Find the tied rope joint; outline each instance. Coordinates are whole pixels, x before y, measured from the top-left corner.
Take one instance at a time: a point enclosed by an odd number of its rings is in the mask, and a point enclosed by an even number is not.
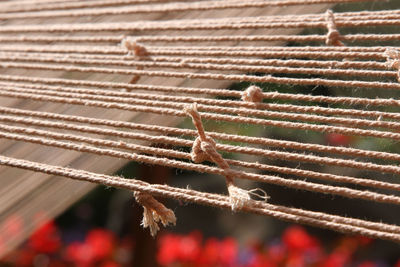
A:
[[[168,226],[169,224],[176,225],[176,218],[174,212],[166,207],[155,199],[153,196],[145,192],[135,191],[134,194],[135,199],[138,203],[142,205],[144,210],[143,215],[142,226],[145,228],[149,228],[152,236],[154,237],[160,229],[158,223],[161,222],[164,226]]]
[[[326,36],[326,45],[333,46],[344,46],[343,42],[340,41],[341,37],[341,36],[337,28],[333,11],[328,9],[325,14],[325,20],[327,24],[326,24],[328,31],[327,35]]]
[[[126,50],[127,50],[129,54],[132,54],[140,60],[149,58],[149,54],[146,48],[141,44],[137,42],[136,38],[132,37],[125,37],[121,42],[121,46]],[[140,78],[140,75],[135,75],[131,80],[129,83],[134,84],[138,82]],[[143,70],[143,66],[137,66],[136,69],[139,70]]]
[[[263,100],[264,96],[261,88],[257,86],[251,85],[253,86],[249,86],[245,91],[243,91],[241,95],[241,99],[246,102],[255,103],[261,103]]]
[[[234,182],[235,171],[232,170],[229,165],[226,161],[216,149],[216,144],[214,140],[210,137],[205,134],[204,128],[202,123],[200,114],[197,110],[197,103],[193,103],[195,104],[185,106],[184,110],[192,119],[193,123],[196,128],[198,132],[198,136],[193,144],[191,155],[193,161],[197,163],[207,160],[211,161],[215,163],[222,169],[223,169],[226,180],[229,196],[229,201],[230,201],[232,210],[235,211],[242,209],[245,206],[250,206],[252,202],[250,194],[255,195],[253,190],[247,191],[236,186]],[[264,191],[263,201],[267,201],[268,197]]]
[[[399,83],[400,81],[400,51],[399,51],[396,49],[392,48],[388,48],[387,50],[386,48],[385,54],[387,61],[386,60],[388,68],[397,69],[397,79]]]

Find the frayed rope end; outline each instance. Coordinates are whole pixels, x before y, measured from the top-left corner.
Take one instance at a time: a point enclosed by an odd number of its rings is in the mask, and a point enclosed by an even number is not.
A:
[[[386,63],[388,68],[397,69],[397,79],[399,83],[400,81],[400,51],[394,48],[387,48],[385,51],[384,55],[386,56]]]
[[[253,189],[248,191],[240,188],[232,184],[228,185],[229,198],[231,205],[232,211],[237,211],[241,209],[246,206],[252,206],[254,200],[251,199],[251,195],[262,199],[258,201],[268,202],[269,197],[265,191],[259,188]],[[260,193],[256,192],[261,192],[261,195]]]
[[[241,99],[246,102],[255,103],[259,103],[263,101],[263,92],[261,88],[257,86],[251,85],[253,86],[249,86],[246,90],[241,93]]]
[[[133,193],[137,202],[142,205],[144,209],[143,216],[142,224],[141,225],[145,228],[149,228],[151,234],[154,238],[160,229],[158,224],[160,221],[163,225],[165,227],[169,225],[176,225],[176,218],[174,212],[166,207],[149,194],[147,193],[137,191]]]
[[[136,38],[132,37],[124,37],[126,38],[122,39],[121,44],[122,47],[130,52],[133,52],[135,56],[140,57],[144,57],[148,56],[148,52],[145,47],[141,44],[137,42]]]
[[[251,200],[251,198],[248,191],[247,191],[236,186],[232,184],[228,186],[229,198],[231,205],[232,211],[236,211],[241,209],[245,206],[248,205]]]

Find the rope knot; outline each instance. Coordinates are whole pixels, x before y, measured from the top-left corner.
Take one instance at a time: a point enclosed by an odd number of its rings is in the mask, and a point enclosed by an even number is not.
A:
[[[206,141],[202,141],[198,136],[195,140],[192,147],[191,158],[193,162],[198,163],[208,160],[211,160],[207,152],[203,150],[202,145],[205,146],[205,143],[207,143],[215,149],[216,149],[216,145],[215,141],[211,138],[207,136],[207,140]]]
[[[326,39],[326,45],[335,46],[344,46],[344,44],[340,41],[341,37],[336,25],[334,14],[332,11],[333,10],[327,10],[325,14],[325,20],[327,24],[328,34],[327,32]]]
[[[231,169],[228,163],[216,149],[216,144],[214,140],[206,135],[204,129],[201,119],[200,113],[197,110],[197,104],[196,103],[186,106],[184,110],[192,119],[193,123],[198,131],[198,136],[194,142],[192,151],[191,155],[194,162],[200,162],[207,159],[212,161],[220,167],[223,171],[223,175],[225,176],[232,210],[235,211],[242,209],[245,206],[251,204],[251,199],[248,191],[238,188],[234,183],[235,171]]]
[[[400,53],[397,49],[391,48],[387,48],[385,52],[386,60],[388,68],[397,69],[397,79],[399,83],[400,81]]]
[[[154,237],[160,229],[158,223],[161,222],[164,226],[168,226],[169,224],[176,225],[176,218],[174,212],[166,207],[155,199],[152,195],[144,192],[135,191],[134,194],[135,199],[138,203],[142,205],[144,209],[143,216],[142,224],[144,228],[149,228],[152,236]]]
[[[125,37],[121,42],[121,46],[126,49],[130,53],[134,52],[132,53],[140,60],[149,58],[149,54],[145,47],[141,44],[137,42],[136,38],[132,37]],[[130,84],[134,84],[138,82],[140,78],[140,75],[135,75],[129,82]],[[143,70],[143,66],[137,66],[136,69],[139,70]]]
[[[241,98],[242,100],[247,102],[258,103],[262,102],[264,96],[263,95],[262,89],[260,87],[252,85],[253,86],[249,86],[246,90],[241,93]]]
[[[145,47],[141,44],[137,42],[136,38],[130,37],[125,37],[121,42],[121,46],[130,52],[133,52],[135,56],[140,57],[146,57],[148,56],[148,52]]]

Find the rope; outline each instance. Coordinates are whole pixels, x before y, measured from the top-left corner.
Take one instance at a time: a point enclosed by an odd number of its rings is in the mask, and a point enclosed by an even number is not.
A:
[[[201,21],[193,20],[168,21],[156,22],[143,21],[139,22],[132,22],[98,23],[62,24],[40,25],[6,25],[0,28],[0,33],[44,32],[49,33],[97,32],[108,31],[158,31],[173,30],[177,31],[200,30],[221,30],[232,29],[230,30],[245,29],[276,28],[325,28],[327,23],[320,21],[302,21],[302,20],[287,22],[272,21],[267,17],[258,20],[253,17],[249,20],[258,22],[248,22],[244,19],[235,22],[235,18],[223,19],[202,19]],[[377,26],[394,26],[400,23],[398,19],[400,15],[394,16],[390,19],[369,19],[363,20],[362,17],[357,20],[353,19],[345,20],[336,20],[336,27],[354,27]],[[26,13],[25,13],[20,17],[26,19]],[[6,14],[10,18],[12,13]],[[41,16],[43,16],[43,13],[37,13]],[[125,8],[120,11],[125,12]],[[75,15],[80,12],[74,12]],[[35,13],[32,17],[36,17]],[[12,18],[17,18],[17,15]],[[81,14],[76,16],[83,16]]]
[[[290,0],[264,1],[258,1],[254,0],[242,2],[243,1],[232,1],[227,0],[223,1],[201,1],[185,3],[156,4],[150,5],[135,6],[131,7],[127,6],[114,8],[90,8],[79,10],[62,10],[48,11],[32,12],[10,13],[4,13],[0,16],[3,20],[8,19],[49,18],[89,16],[112,15],[135,14],[141,14],[161,12],[166,13],[180,11],[178,12],[197,11],[202,11],[235,8],[252,8],[256,7],[261,8],[271,6],[277,7],[278,6],[303,5],[336,3],[345,2],[357,2],[368,1],[366,0]]]
[[[311,34],[309,35],[242,35],[200,36],[164,36],[160,35],[154,36],[137,36],[136,40],[140,42],[211,42],[254,42],[273,42],[277,41],[290,42],[324,42],[327,36],[321,35]],[[97,43],[101,42],[108,43],[120,43],[125,37],[124,35],[116,36],[57,36],[37,35],[33,36],[27,35],[19,35],[17,36],[0,36],[0,42],[60,42]],[[400,40],[400,34],[347,34],[340,36],[340,39],[344,41],[354,42],[367,41],[383,41]]]
[[[217,106],[240,107],[250,108],[253,109],[283,111],[309,113],[314,113],[332,115],[342,115],[364,117],[371,117],[377,119],[387,118],[392,119],[400,119],[400,115],[398,113],[377,111],[371,111],[352,109],[329,108],[314,106],[301,106],[288,104],[258,103],[256,105],[245,102],[215,99],[200,97],[177,96],[154,94],[127,92],[105,90],[67,87],[52,86],[48,85],[25,84],[9,82],[0,82],[0,85],[10,88],[17,88],[38,89],[45,94],[53,95],[51,92],[68,92],[82,94],[80,97],[84,97],[85,95],[108,96],[112,96],[128,99],[121,101],[128,103],[133,101],[129,99],[142,99],[166,101],[179,102],[186,102],[190,103],[195,102],[202,104]],[[254,113],[248,113],[251,111],[246,110],[240,113],[242,114],[255,115]],[[264,99],[264,94],[260,92],[259,98]],[[243,97],[243,93],[246,91],[242,91],[242,99]],[[384,124],[379,125],[383,126]]]
[[[0,67],[4,69],[34,70],[130,76],[130,83],[0,75],[0,97],[154,114],[184,118],[191,117],[195,130],[10,108],[0,107],[0,138],[69,150],[222,176],[226,180],[229,197],[125,179],[0,156],[0,164],[128,189],[144,208],[142,225],[154,236],[159,229],[159,222],[165,226],[177,222],[174,213],[153,197],[164,197],[261,214],[285,220],[313,225],[344,232],[400,241],[400,227],[396,226],[269,204],[266,192],[261,198],[265,201],[253,201],[256,191],[239,188],[235,185],[236,179],[245,179],[315,192],[396,205],[400,204],[400,196],[379,192],[301,180],[309,178],[338,183],[346,183],[378,189],[400,191],[400,184],[360,177],[355,177],[226,158],[221,153],[231,153],[235,156],[253,155],[269,159],[334,166],[398,175],[400,156],[396,153],[307,143],[205,131],[202,120],[209,120],[270,127],[388,139],[391,143],[400,140],[400,116],[397,111],[400,101],[396,99],[400,80],[398,48],[380,44],[364,46],[344,46],[344,42],[395,41],[400,39],[400,34],[340,34],[338,29],[346,27],[397,26],[400,22],[400,10],[334,13],[329,10],[324,14],[245,17],[228,17],[215,14],[215,18],[126,22],[56,23],[50,19],[45,25],[34,21],[24,24],[5,21],[15,19],[93,17],[101,15],[144,14],[195,11],[214,11],[238,8],[360,2],[356,0],[194,1],[138,0],[49,1],[45,0],[26,0],[0,3],[0,17],[5,23],[0,29]],[[389,89],[395,99],[319,96],[290,93],[267,92],[252,83],[271,83],[275,85],[327,86],[348,89]],[[167,84],[171,81],[197,79],[220,81],[251,82],[245,91],[138,84],[140,77],[161,77],[160,83]],[[234,30],[301,29],[319,28],[327,31],[326,35],[237,35]],[[263,43],[272,41],[300,42],[325,42],[326,46],[269,46]],[[255,173],[249,171],[277,173],[301,178],[293,179]],[[170,144],[170,148],[152,147],[151,143]],[[333,103],[336,107],[321,107],[314,103]],[[205,36],[193,35],[195,30],[202,30]],[[129,139],[138,140],[141,144],[132,143]],[[299,100],[302,104],[286,103]],[[229,144],[217,143],[217,138]],[[258,73],[273,74],[261,77]],[[253,42],[249,46],[239,42]]]
[[[250,109],[253,105],[242,105],[248,108],[231,108],[236,105],[236,101],[214,101],[205,99],[197,101],[205,103],[208,105],[198,104],[199,109],[203,111],[230,114],[235,114],[239,113],[243,116],[245,115],[301,121],[318,122],[347,125],[353,127],[357,126],[366,127],[377,127],[393,129],[400,129],[400,124],[396,122],[356,119],[337,117],[327,117],[319,115],[309,115],[286,113],[281,110],[285,110],[286,106],[278,106],[279,112],[264,110],[260,110]],[[148,106],[175,108],[183,108],[185,104],[179,102],[191,102],[199,100],[191,97],[160,96],[148,94],[129,94],[131,98],[127,98],[123,96],[116,96],[98,95],[94,92],[86,93],[87,89],[83,89],[80,92],[72,88],[70,89],[58,88],[54,90],[50,89],[29,89],[36,86],[27,85],[22,88],[6,85],[2,88],[7,91],[12,91],[53,96],[93,100],[120,103],[134,104]],[[357,111],[353,115],[361,114],[363,116],[373,116],[377,118],[390,117],[400,119],[397,113],[376,112],[369,112]],[[215,106],[222,102],[230,107]],[[351,110],[347,110],[347,115],[352,115]],[[335,109],[324,109],[329,111],[335,112]],[[310,108],[315,111],[320,109]],[[260,108],[267,105],[259,105]],[[299,111],[302,109],[298,109],[294,111]],[[149,102],[148,100],[154,100]]]
[[[400,85],[396,83],[378,82],[335,80],[316,78],[287,78],[268,76],[261,76],[243,75],[211,73],[176,72],[168,71],[160,71],[138,70],[92,67],[84,67],[60,65],[40,64],[19,63],[7,62],[0,63],[0,67],[5,68],[12,68],[33,69],[42,70],[65,71],[71,71],[87,73],[95,73],[118,74],[127,75],[156,76],[170,78],[199,79],[215,80],[244,81],[264,83],[288,84],[307,85],[317,85],[335,87],[348,87],[352,88],[356,87],[365,88],[394,89],[400,89]],[[127,84],[124,88],[130,88]]]
[[[252,72],[275,73],[295,74],[299,73],[303,74],[344,76],[361,76],[372,77],[370,76],[392,78],[397,77],[397,73],[392,71],[361,70],[345,69],[346,70],[327,68],[323,69],[311,68],[295,68],[281,67],[259,66],[254,66],[234,64],[228,64],[224,65],[207,63],[205,64],[200,63],[200,64],[191,63],[184,59],[180,60],[180,62],[165,62],[145,61],[103,60],[93,59],[57,58],[44,55],[39,57],[9,56],[4,56],[0,55],[0,60],[13,61],[35,62],[56,63],[62,63],[83,64],[107,66],[108,65],[127,66],[159,68],[195,69],[202,70],[214,70],[231,71]],[[365,63],[361,65],[366,65]]]
[[[66,177],[77,180],[90,182],[124,189],[134,191],[144,192],[153,195],[172,198],[183,201],[194,202],[200,204],[223,208],[229,208],[231,207],[227,197],[185,189],[175,188],[164,185],[153,185],[134,179],[126,179],[79,170],[23,160],[0,156],[0,164],[12,167]],[[316,212],[284,207],[260,202],[253,201],[251,207],[243,207],[243,211],[266,215],[292,222],[302,223],[334,230],[345,233],[358,234],[374,238],[379,238],[399,242],[400,238],[398,234],[399,228],[396,226],[356,219],[343,217]]]
[[[149,146],[136,145],[122,141],[114,141],[90,138],[81,136],[66,134],[61,134],[53,132],[27,128],[15,127],[0,125],[3,130],[8,130],[15,133],[22,133],[30,135],[36,135],[48,137],[55,139],[82,142],[95,145],[126,149],[134,151],[138,151],[142,153],[184,159],[193,159],[193,155],[183,152],[167,149],[156,148]],[[122,131],[99,128],[64,123],[52,122],[40,120],[35,120],[27,118],[11,117],[0,116],[1,121],[17,123],[22,123],[37,126],[58,128],[58,129],[79,131],[83,133],[91,133],[103,135],[107,135],[111,137],[118,137],[149,141],[155,143],[167,143],[175,145],[193,147],[195,143],[185,140],[176,140],[169,138],[155,136],[151,136],[140,134]],[[365,178],[358,178],[329,174],[290,168],[273,166],[257,163],[246,162],[235,160],[226,160],[228,164],[243,167],[294,175],[338,182],[352,183],[376,188],[380,188],[400,191],[400,185],[384,182],[372,180]],[[209,135],[212,136],[216,133],[210,132]],[[290,145],[290,143],[280,142]]]
[[[33,77],[12,75],[0,75],[0,80],[23,82],[48,84],[59,85],[80,86],[84,86],[100,88],[106,88],[136,90],[156,91],[161,92],[172,92],[192,94],[206,94],[214,96],[236,97],[241,98],[241,92],[223,89],[197,88],[178,87],[155,85],[147,85],[141,84],[137,85],[113,82],[105,82],[82,80],[78,80],[54,78]],[[273,92],[263,92],[264,99],[278,100],[306,101],[336,104],[358,105],[373,106],[400,106],[400,101],[393,99],[374,99],[351,97],[339,97],[319,96]],[[365,85],[364,87],[369,87]]]
[[[12,140],[34,143],[42,145],[89,153],[126,159],[144,163],[153,164],[169,167],[191,170],[203,173],[218,174],[216,175],[226,176],[226,171],[223,169],[200,164],[195,164],[169,159],[137,154],[132,152],[129,153],[110,149],[104,149],[88,145],[63,142],[52,140],[45,138],[35,137],[17,134],[2,132],[0,130],[0,137]],[[238,171],[231,169],[229,172],[232,177],[252,180],[305,190],[328,194],[333,194],[351,198],[358,198],[371,201],[395,204],[400,204],[400,197],[363,190],[352,189],[344,187],[319,184],[298,180],[286,179],[274,176],[263,175]],[[236,207],[240,207],[240,201],[238,205],[235,202]]]

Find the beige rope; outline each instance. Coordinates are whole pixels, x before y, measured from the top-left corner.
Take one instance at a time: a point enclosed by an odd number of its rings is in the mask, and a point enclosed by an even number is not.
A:
[[[176,218],[174,212],[166,207],[155,199],[153,196],[147,193],[139,191],[134,191],[134,196],[136,201],[143,206],[144,210],[143,215],[143,219],[142,224],[144,228],[149,228],[152,236],[155,237],[159,229],[158,222],[161,222],[164,226],[168,226],[169,224],[176,225]]]
[[[0,164],[12,167],[20,168],[43,173],[62,176],[78,180],[101,184],[134,191],[146,192],[146,193],[159,196],[172,198],[183,201],[188,201],[211,206],[225,208],[230,208],[230,203],[226,197],[208,193],[204,193],[192,190],[175,188],[164,185],[153,185],[134,179],[126,179],[93,173],[85,171],[33,162],[2,156],[0,156]],[[378,238],[390,240],[396,242],[400,242],[400,237],[397,233],[400,231],[398,226],[390,225],[377,222],[373,222],[309,211],[273,205],[267,203],[252,201],[252,207],[244,207],[243,210],[249,212],[257,213],[292,222],[302,223],[334,230],[346,233],[357,234],[374,238]]]
[[[269,42],[281,41],[288,42],[312,42],[317,41],[321,42],[326,40],[326,35],[321,35],[311,34],[309,35],[244,35],[198,36],[164,36],[160,35],[154,36],[137,36],[137,41],[144,42],[219,42],[217,43],[224,42],[236,41],[245,42],[260,42],[258,41]],[[77,42],[81,43],[90,42],[120,43],[125,36],[121,35],[113,36],[57,36],[38,35],[32,36],[28,35],[10,36],[0,36],[0,42]],[[351,42],[366,41],[381,41],[400,40],[400,34],[347,34],[345,35],[340,35],[342,40]]]
[[[143,224],[154,236],[159,229],[159,221],[165,226],[176,221],[173,213],[152,196],[163,196],[237,210],[248,211],[337,230],[400,241],[400,227],[279,206],[251,200],[250,195],[258,195],[254,190],[246,191],[235,186],[234,178],[247,179],[316,192],[385,203],[400,204],[400,196],[340,186],[321,184],[235,170],[234,167],[267,171],[335,182],[350,183],[378,188],[400,191],[400,184],[353,177],[223,158],[218,151],[261,156],[269,158],[353,168],[378,172],[400,174],[399,155],[392,153],[270,139],[266,138],[234,135],[204,131],[202,119],[294,129],[399,140],[400,115],[393,109],[368,110],[367,105],[399,107],[400,100],[391,99],[370,99],[354,97],[331,97],[265,92],[254,84],[242,91],[135,84],[141,76],[170,78],[260,82],[289,85],[317,85],[350,88],[400,89],[400,83],[381,81],[396,78],[400,81],[399,60],[396,48],[388,49],[384,46],[343,46],[342,41],[373,41],[398,40],[400,35],[384,36],[370,34],[340,35],[337,28],[373,26],[400,25],[400,10],[389,11],[333,13],[329,10],[324,14],[200,19],[71,24],[67,23],[42,25],[31,23],[16,25],[7,22],[0,30],[0,67],[36,70],[133,75],[131,84],[32,77],[0,75],[0,96],[13,98],[128,111],[159,114],[163,116],[191,117],[197,131],[175,128],[0,107],[0,122],[0,138],[119,158],[224,176],[227,182],[229,197],[146,183],[40,164],[0,156],[0,164],[49,173],[65,175],[71,178],[123,187],[133,191],[136,199],[144,208]],[[353,2],[358,0],[289,0],[263,1],[259,0],[197,1],[147,5],[160,0],[95,0],[88,2],[69,1],[63,2],[42,0],[35,5],[32,0],[27,0],[25,5],[20,1],[14,5],[0,2],[1,20],[16,19],[132,14],[162,12],[213,10],[232,8],[279,6],[322,3]],[[327,35],[289,36],[209,36],[220,30],[284,28],[317,28],[328,29]],[[327,47],[234,46],[208,45],[208,41],[264,42],[273,40],[306,42],[315,41],[326,41]],[[203,30],[206,36],[146,36],[124,37],[125,33],[138,35],[140,31],[155,31],[173,30],[182,31]],[[263,103],[264,99],[319,102],[337,104],[339,108],[272,103]],[[113,141],[112,137],[128,138],[150,142],[172,144],[174,148],[166,149],[136,144],[123,140]],[[214,139],[291,149],[286,151],[216,143]],[[315,155],[293,150],[302,150],[372,158],[361,160]],[[345,77],[334,80],[323,78],[294,78],[292,74],[331,76],[352,76],[354,81]],[[247,74],[233,74],[237,71],[241,73],[255,72],[288,74],[289,77],[259,76]],[[108,126],[148,131],[154,135],[108,128]],[[195,42],[197,44],[165,46],[165,42]],[[63,42],[58,45],[32,45],[28,42]],[[237,100],[211,99],[203,95],[233,97]],[[53,34],[86,33],[101,35],[57,36]],[[125,92],[118,89],[163,92],[167,95],[144,92]],[[363,109],[341,107],[343,105],[366,105]],[[178,149],[192,146],[191,154]],[[101,134],[101,138],[88,138],[87,134]],[[202,164],[205,160],[214,162],[217,166]],[[385,164],[376,159],[396,161]],[[33,128],[38,126],[52,128],[47,130]],[[186,136],[197,137],[194,141],[187,140]],[[162,42],[151,46],[146,42]],[[66,130],[78,132],[75,134],[65,133]],[[195,96],[180,96],[180,92]],[[188,107],[186,103],[199,103]],[[39,12],[41,6],[47,10]],[[101,32],[112,32],[108,36]]]
[[[11,75],[0,75],[0,80],[23,82],[48,84],[59,85],[82,86],[101,88],[105,88],[138,90],[185,93],[190,94],[206,94],[215,96],[242,97],[240,92],[224,89],[196,88],[179,87],[155,85],[145,85],[143,84],[137,85],[113,82],[104,82],[84,80],[63,79],[57,78],[51,78],[35,77]],[[277,99],[299,101],[305,101],[320,102],[334,104],[361,105],[372,106],[400,106],[400,101],[393,99],[384,99],[380,98],[374,99],[351,97],[339,97],[319,96],[273,92],[263,92],[264,99]],[[368,87],[364,82],[362,87]],[[361,84],[357,84],[356,87],[361,87]],[[346,87],[343,84],[338,86]],[[370,85],[371,88],[377,85]]]
[[[60,140],[66,140],[86,143],[106,147],[127,149],[153,155],[172,157],[183,159],[191,159],[195,162],[200,162],[196,159],[197,154],[192,153],[190,154],[170,149],[164,149],[132,144],[121,141],[104,140],[68,134],[62,134],[54,132],[38,130],[36,129],[0,125],[0,129],[16,133],[21,133],[31,135],[37,135]],[[294,175],[332,181],[358,184],[375,188],[380,188],[400,191],[400,185],[384,182],[372,180],[365,178],[358,178],[322,173],[304,170],[281,167],[257,163],[246,162],[235,160],[226,160],[228,164],[243,167]],[[83,133],[90,133],[128,138],[143,140],[159,143],[170,143],[175,145],[192,146],[194,149],[197,145],[188,141],[174,141],[165,137],[149,136],[133,133],[107,129],[84,126],[64,123],[52,122],[40,120],[33,120],[28,118],[8,117],[1,116],[0,120],[16,123],[22,123],[36,126],[49,127],[79,131]]]
[[[107,102],[83,99],[79,96],[73,97],[66,97],[50,96],[45,94],[31,93],[21,93],[21,91],[26,91],[29,89],[11,89],[4,87],[0,92],[0,96],[6,96],[15,98],[19,98],[70,104],[126,110],[176,116],[181,117],[185,117],[184,112],[176,109],[168,108],[161,108],[157,106],[161,104],[153,101],[143,100],[134,100],[142,105],[125,104],[116,102]],[[311,124],[296,122],[280,121],[263,119],[246,117],[239,117],[230,115],[210,113],[201,113],[204,118],[220,121],[224,121],[236,123],[245,123],[259,125],[271,126],[285,128],[289,128],[322,132],[335,132],[350,135],[369,136],[381,138],[400,139],[400,134],[396,133],[373,130],[368,130],[353,128],[336,126]],[[237,109],[235,113],[240,113],[243,109]]]
[[[390,68],[396,69],[397,70],[396,77],[397,75],[397,79],[400,83],[400,53],[398,50],[389,48],[385,51],[385,55],[387,56],[387,66]]]
[[[45,54],[37,57],[32,57],[23,55],[19,56],[2,56],[0,53],[0,60],[13,61],[34,62],[57,63],[87,64],[101,66],[113,65],[120,66],[129,66],[136,67],[136,69],[143,69],[143,67],[158,68],[196,69],[203,70],[213,70],[230,71],[234,70],[244,72],[282,73],[291,74],[295,74],[299,73],[304,74],[344,76],[364,76],[369,77],[373,76],[378,77],[389,77],[387,78],[397,77],[397,73],[390,71],[364,70],[346,69],[333,69],[332,66],[323,69],[313,68],[296,68],[264,66],[259,66],[236,64],[225,64],[225,65],[206,63],[190,63],[184,57],[178,62],[163,62],[136,60],[132,61],[120,60],[110,60],[66,58],[63,56],[58,58],[50,57]],[[360,65],[365,67],[365,63]]]
[[[0,137],[20,141],[28,142],[48,146],[83,152],[120,158],[151,164],[155,164],[163,166],[184,169],[221,175],[225,177],[227,174],[225,170],[220,168],[212,167],[206,165],[189,163],[165,158],[161,158],[137,154],[132,152],[129,153],[120,151],[100,148],[88,145],[63,142],[42,138],[3,132],[0,131]],[[385,203],[400,204],[400,197],[363,190],[352,189],[344,187],[319,184],[298,180],[285,179],[275,176],[262,175],[233,170],[231,168],[228,175],[238,178],[247,179],[300,189],[312,191],[327,194],[335,194],[351,198],[356,198]],[[240,188],[236,192],[236,188],[231,186],[233,196],[247,197]],[[243,202],[238,202],[239,205]]]
[[[307,150],[356,156],[371,157],[397,161],[400,161],[400,156],[394,153],[381,152],[344,147],[337,147],[289,141],[283,141],[259,137],[254,137],[235,135],[213,132],[207,132],[211,137],[232,142],[237,142],[255,144],[259,144],[267,146],[289,148],[301,150]],[[108,120],[52,113],[34,111],[22,110],[0,107],[0,113],[49,119],[53,119],[67,121],[109,126],[121,128],[125,128],[178,135],[183,135],[196,136],[196,132],[192,130],[160,126]],[[166,143],[181,146],[192,146],[193,144],[187,140],[179,140],[168,137],[147,135],[143,134],[92,127],[72,124],[47,121],[43,120],[37,120],[21,117],[9,117],[1,116],[0,120],[5,121],[28,124],[45,127],[51,127],[104,135],[114,136],[144,140],[157,143]],[[229,149],[230,146],[222,148]],[[232,150],[225,150],[232,152]]]
[[[392,112],[372,111],[353,109],[329,108],[314,106],[302,106],[286,104],[272,104],[259,102],[255,105],[247,102],[248,101],[242,102],[229,100],[209,99],[210,98],[165,95],[141,93],[126,92],[105,90],[80,88],[62,87],[46,85],[26,84],[7,82],[0,82],[0,85],[10,88],[17,88],[21,87],[29,89],[38,89],[44,91],[44,94],[52,95],[51,91],[69,92],[83,94],[79,97],[84,97],[84,94],[102,96],[111,96],[127,98],[144,99],[152,100],[171,101],[180,103],[182,102],[186,102],[190,103],[195,102],[208,105],[234,107],[256,108],[262,110],[286,111],[290,112],[313,113],[332,115],[341,115],[363,117],[371,117],[377,119],[389,118],[390,119],[400,119],[400,114]],[[251,113],[247,109],[241,114],[248,115],[257,115],[257,113]],[[260,88],[258,99],[264,99],[264,94]],[[248,95],[246,91],[242,91],[242,100],[244,95]],[[122,102],[128,103],[133,102],[130,100],[122,100]],[[377,126],[385,127],[385,123],[381,124],[378,123]],[[265,116],[275,116],[271,113]],[[253,88],[258,86],[249,86]]]
[[[192,151],[192,160],[197,163],[203,161],[207,159],[212,161],[218,165],[224,172],[224,173],[229,194],[229,197],[233,212],[241,209],[245,206],[249,205],[250,196],[249,191],[244,190],[237,187],[234,183],[234,174],[226,160],[217,152],[216,148],[216,144],[214,140],[210,137],[205,134],[205,131],[202,123],[200,114],[197,110],[197,105],[195,102],[194,104],[185,106],[184,111],[186,113],[192,118],[192,121],[196,128],[198,132],[198,136],[193,144]]]
[[[387,121],[358,119],[337,117],[328,117],[319,115],[297,114],[282,112],[285,108],[278,109],[279,112],[264,110],[252,109],[251,105],[245,106],[248,108],[232,108],[236,105],[234,101],[224,102],[225,104],[230,103],[229,107],[217,106],[212,105],[220,102],[218,101],[206,101],[198,102],[206,102],[207,105],[199,104],[198,106],[201,111],[212,112],[223,114],[237,114],[253,116],[293,120],[298,121],[313,122],[317,122],[346,125],[353,128],[358,127],[377,127],[393,129],[400,129],[400,123]],[[83,100],[91,100],[139,105],[172,108],[183,108],[185,104],[179,101],[188,102],[196,101],[196,98],[185,98],[169,96],[165,97],[154,95],[141,94],[131,95],[135,98],[126,98],[122,96],[106,96],[94,94],[77,93],[74,89],[43,90],[29,89],[33,87],[28,85],[21,88],[12,86],[4,85],[3,90],[7,91],[27,93],[60,97],[75,98]],[[373,115],[377,118],[382,117],[393,117],[398,119],[399,117],[392,113],[378,112],[368,112],[365,114],[356,111],[354,115],[361,114],[365,116]],[[261,99],[262,94],[260,90],[258,97]],[[351,109],[347,113],[351,115]],[[74,93],[68,93],[72,91]],[[244,91],[246,96],[246,91]]]
[[[11,12],[23,12],[38,11],[40,12],[46,10],[61,10],[82,8],[93,7],[99,7],[112,6],[134,4],[142,4],[160,2],[164,2],[167,0],[118,0],[106,1],[102,0],[96,1],[71,1],[60,3],[52,3],[58,1],[50,1],[38,4],[36,0],[31,3],[27,3],[19,4],[14,1],[10,3],[1,3],[0,8],[3,13],[4,11]]]
[[[325,14],[326,14],[326,19],[327,27],[328,31],[326,39],[326,44],[330,46],[344,46],[344,44],[340,41],[341,37],[341,36],[337,28],[334,15],[332,11],[333,10],[327,10]]]
[[[201,21],[191,20],[153,22],[145,21],[140,22],[108,23],[92,23],[70,24],[34,25],[6,25],[0,28],[0,33],[11,33],[44,32],[50,33],[83,32],[121,31],[153,31],[174,30],[178,31],[197,30],[251,29],[268,28],[303,28],[307,27],[312,28],[316,27],[325,28],[327,23],[320,21],[304,21],[300,19],[298,21],[286,22],[272,21],[268,17],[257,22],[247,22],[242,18],[236,22],[234,18],[226,19],[202,19]],[[369,19],[363,20],[361,16],[358,20],[353,19],[347,20],[336,20],[336,27],[354,27],[377,26],[390,26],[399,25],[398,14],[390,19]],[[253,16],[250,21],[257,20]],[[26,19],[26,14],[21,16]],[[12,16],[9,13],[8,17]],[[43,13],[37,13],[43,15]]]
[[[40,18],[69,17],[90,16],[109,15],[116,15],[131,14],[146,13],[184,11],[201,11],[234,8],[245,8],[258,7],[260,8],[270,6],[279,6],[319,4],[369,1],[367,0],[288,0],[266,1],[260,1],[252,0],[243,2],[241,1],[234,1],[227,0],[223,1],[201,1],[185,3],[158,4],[136,6],[130,7],[128,6],[112,8],[90,8],[74,10],[57,10],[34,12],[8,13],[4,13],[0,16],[3,20],[6,19]]]
[[[363,49],[368,51],[356,51],[360,49],[355,49],[348,47],[338,49],[338,48],[327,47],[327,49],[322,48],[317,50],[311,49],[274,49],[270,48],[266,49],[258,49],[254,48],[248,49],[222,49],[218,47],[212,47],[205,49],[198,47],[182,47],[177,49],[170,47],[146,47],[147,53],[152,56],[162,55],[175,56],[199,56],[206,57],[213,56],[236,57],[253,57],[276,58],[319,58],[323,59],[342,58],[378,59],[387,59],[384,54],[385,48],[383,47]],[[60,45],[0,45],[0,51],[9,52],[29,52],[52,53],[71,53],[117,55],[126,55],[126,50],[119,47],[111,46],[90,46]],[[330,50],[327,54],[325,50]]]
[[[12,68],[35,69],[43,70],[64,71],[88,72],[112,74],[134,75],[155,76],[170,78],[200,79],[217,80],[242,81],[259,82],[282,84],[314,85],[318,85],[338,87],[351,87],[389,89],[400,89],[400,85],[398,83],[376,82],[357,81],[335,80],[316,78],[287,78],[268,76],[261,76],[228,74],[208,73],[177,72],[167,71],[132,70],[122,69],[117,69],[94,67],[84,67],[59,65],[43,64],[17,63],[9,62],[0,62],[0,67],[5,68]],[[124,88],[130,88],[126,84]]]

